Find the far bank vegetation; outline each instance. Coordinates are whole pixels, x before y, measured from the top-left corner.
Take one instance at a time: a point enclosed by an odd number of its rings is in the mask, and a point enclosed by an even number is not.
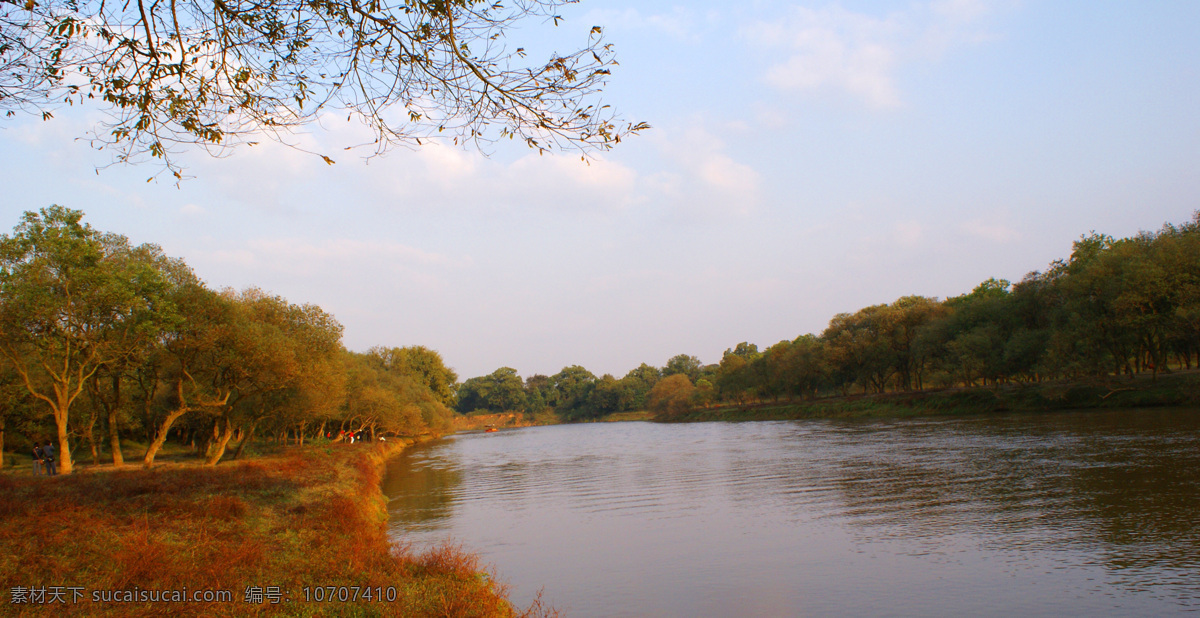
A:
[[[503,367],[489,375],[467,379],[459,389],[459,412],[513,410],[536,414],[552,408],[565,421],[589,421],[645,409],[666,420],[713,407],[749,408],[787,402],[811,402],[887,394],[1100,381],[1109,385],[1091,401],[1123,389],[1119,382],[1200,368],[1200,215],[1198,211],[1190,222],[1120,239],[1092,232],[1075,242],[1070,257],[1052,262],[1044,271],[1032,272],[1016,283],[991,277],[963,295],[945,299],[912,296],[834,316],[821,334],[806,334],[763,348],[745,341],[727,350],[717,364],[704,364],[696,356],[678,354],[660,368],[643,363],[622,377],[598,376],[575,364],[553,375],[533,375],[523,380],[513,368]],[[1154,401],[1176,401],[1171,395]]]

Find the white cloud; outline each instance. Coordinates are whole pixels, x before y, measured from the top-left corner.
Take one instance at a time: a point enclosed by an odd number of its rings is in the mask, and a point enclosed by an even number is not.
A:
[[[604,210],[625,207],[637,201],[636,193],[637,173],[627,166],[601,158],[584,161],[577,156],[557,154],[549,155],[528,154],[504,168],[498,179],[511,201],[518,203],[539,202],[559,208],[566,205]]]
[[[299,285],[308,288],[304,301],[326,296],[318,301],[340,311],[351,297],[365,303],[362,290],[371,290],[370,298],[398,293],[410,293],[414,290],[431,290],[441,294],[448,290],[449,282],[475,264],[469,255],[454,256],[425,250],[396,242],[337,238],[320,241],[293,237],[252,238],[232,246],[194,250],[185,258],[199,270],[217,274],[217,281],[235,286],[256,285],[286,293],[290,286]]]
[[[418,158],[423,162],[424,178],[446,190],[472,177],[476,173],[479,166],[478,161],[479,157],[476,153],[452,146],[434,142],[421,147],[416,151]]]
[[[766,84],[783,91],[842,91],[860,99],[870,107],[887,108],[900,105],[902,100],[896,77],[898,67],[908,62],[937,55],[958,44],[978,42],[994,38],[978,29],[978,23],[993,10],[991,4],[982,0],[938,0],[881,17],[848,11],[838,6],[819,9],[795,7],[785,19],[753,23],[741,30],[743,37],[783,58],[770,63],[762,76]]]
[[[998,243],[1006,243],[1019,240],[1020,236],[1015,230],[1004,224],[979,220],[972,220],[961,225],[960,227],[964,233],[982,239]]]
[[[834,7],[820,10],[797,7],[787,19],[774,22],[761,22],[746,29],[743,34],[765,46],[782,49],[787,58],[770,66],[763,77],[768,84],[781,90],[816,90],[828,88],[843,90],[860,97],[873,107],[890,107],[899,104],[899,99],[891,72],[895,63],[894,39],[900,27],[894,18],[880,19]]]
[[[660,131],[654,134],[666,159],[666,169],[648,180],[647,185],[679,208],[694,211],[703,210],[744,214],[753,209],[760,200],[761,175],[753,168],[736,160],[726,153],[724,143],[697,120],[681,132]]]

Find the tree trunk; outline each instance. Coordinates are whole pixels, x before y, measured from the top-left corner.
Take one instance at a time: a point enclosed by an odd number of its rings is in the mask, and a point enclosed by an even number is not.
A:
[[[6,420],[2,413],[0,416],[0,470],[2,470],[4,465],[4,448],[5,444],[4,439]]]
[[[234,460],[238,459],[242,454],[247,444],[251,442],[255,433],[258,421],[256,420],[251,424],[250,428],[240,442],[233,456]]]
[[[160,426],[156,436],[147,451],[143,461],[143,466],[148,469],[153,465],[156,454],[166,441],[171,426],[177,419],[188,411],[186,406],[168,414]]]
[[[214,443],[220,436],[220,418],[214,418],[213,426],[211,431],[205,433],[205,437],[202,448],[197,449],[197,453],[201,454],[206,458],[206,462],[211,453]]]
[[[115,405],[109,412],[108,417],[108,427],[110,442],[110,449],[114,466],[120,466],[124,463],[118,430],[117,409]]]
[[[146,398],[143,403],[144,426],[146,433],[146,439],[148,443],[153,441],[156,436],[154,432],[155,425],[153,422],[153,416],[151,408],[151,398]]]
[[[84,437],[88,443],[92,458],[92,465],[99,465],[99,454],[96,443],[94,433],[94,427],[97,417],[94,408],[89,414],[89,421],[82,432]]]
[[[73,470],[67,426],[70,400],[65,388],[60,388],[56,385],[57,405],[52,408],[57,430],[57,436],[59,445],[58,454],[58,473],[63,474],[71,474]]]
[[[205,466],[215,466],[219,461],[223,455],[228,442],[232,439],[233,433],[233,426],[227,414],[223,416],[224,422],[224,428],[219,437],[214,443],[212,452],[206,457]]]

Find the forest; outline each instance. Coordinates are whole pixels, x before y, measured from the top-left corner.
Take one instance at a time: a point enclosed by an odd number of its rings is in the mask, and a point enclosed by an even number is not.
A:
[[[182,261],[149,244],[133,246],[126,237],[93,229],[80,211],[56,206],[25,214],[11,234],[0,236],[0,443],[24,449],[33,441],[56,441],[64,474],[79,460],[125,462],[125,440],[145,446],[137,454],[149,468],[168,439],[190,448],[212,466],[228,455],[236,459],[256,439],[303,442],[308,437],[363,431],[370,436],[411,436],[448,431],[457,412],[521,412],[534,416],[549,412],[563,422],[598,420],[620,412],[648,410],[664,418],[709,406],[979,386],[997,386],[1175,372],[1200,366],[1200,210],[1190,222],[1120,240],[1093,232],[1074,243],[1071,255],[1015,283],[992,277],[965,294],[946,299],[912,296],[833,317],[824,332],[781,341],[764,349],[746,341],[726,350],[719,363],[707,364],[687,353],[671,357],[662,368],[643,363],[620,378],[572,364],[553,375],[521,376],[509,366],[461,383],[436,350],[417,346],[348,351],[341,342],[342,326],[318,305],[296,304],[258,289],[211,289]]]
[[[56,206],[25,214],[12,234],[0,236],[0,441],[24,449],[33,441],[55,441],[63,474],[80,460],[125,462],[124,439],[146,446],[137,453],[149,468],[168,439],[187,445],[215,466],[235,443],[234,459],[258,437],[297,441],[344,431],[409,436],[448,430],[457,377],[437,352],[424,347],[373,348],[364,353],[348,351],[341,344],[342,327],[334,317],[313,304],[298,305],[258,289],[211,289],[180,259],[168,257],[155,245],[134,246],[122,235],[101,232],[84,223],[82,212]]]
[[[660,368],[644,363],[620,378],[608,374],[598,377],[579,365],[568,366],[553,376],[533,375],[523,380],[513,368],[503,367],[489,375],[467,379],[458,389],[459,412],[517,410],[535,413],[552,408],[565,421],[597,420],[615,413],[647,409],[665,418],[708,406],[816,399],[865,393],[915,392],[956,387],[996,386],[1157,374],[1200,367],[1200,214],[1198,210],[1191,221],[1120,239],[1092,232],[1073,243],[1072,254],[1015,283],[991,277],[963,295],[945,299],[912,296],[834,316],[821,334],[806,334],[761,349],[746,341],[726,350],[718,364],[705,364],[695,357],[681,353]]]

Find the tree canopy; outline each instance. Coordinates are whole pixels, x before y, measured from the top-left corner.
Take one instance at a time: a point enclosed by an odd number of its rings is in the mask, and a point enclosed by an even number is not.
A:
[[[576,0],[522,0],[503,4],[489,0],[406,0],[401,2],[342,0],[192,0],[113,2],[98,0],[0,1],[0,110],[41,112],[48,119],[54,105],[96,99],[110,112],[109,123],[95,131],[94,140],[115,147],[119,161],[132,161],[147,155],[161,159],[176,176],[181,172],[170,156],[181,145],[194,144],[218,150],[267,138],[285,139],[290,128],[308,124],[327,112],[358,119],[373,133],[373,152],[443,136],[457,143],[517,139],[540,151],[553,148],[606,149],[646,124],[623,123],[599,95],[617,59],[596,26],[577,51],[534,60],[525,48],[507,40],[519,24],[540,19],[560,23],[559,8]]]

